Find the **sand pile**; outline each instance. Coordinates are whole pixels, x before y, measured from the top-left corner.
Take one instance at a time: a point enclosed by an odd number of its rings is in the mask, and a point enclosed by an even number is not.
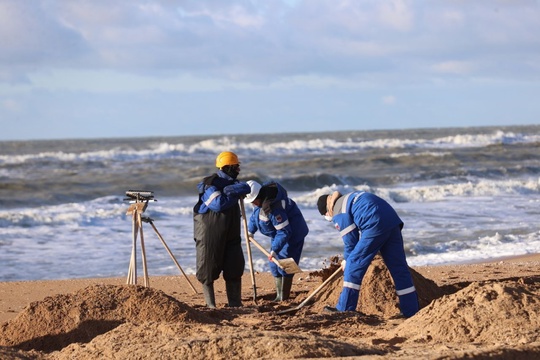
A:
[[[375,315],[385,317],[392,317],[400,314],[400,310],[398,306],[398,298],[396,294],[394,284],[389,272],[381,257],[376,256],[368,269],[362,282],[357,311],[370,315]],[[410,269],[417,292],[421,309],[432,301],[442,296],[443,292],[435,282],[424,277],[413,269]],[[343,277],[342,275],[330,283],[315,297],[316,301],[311,310],[320,312],[325,305],[335,306],[339,298],[342,289]],[[320,274],[323,279],[327,278],[329,273],[338,268],[334,261],[328,269],[328,270]]]
[[[345,357],[410,360],[417,359],[509,358],[518,360],[540,358],[540,262],[508,264],[504,263],[411,270],[422,309],[408,320],[398,316],[398,302],[392,280],[382,260],[376,257],[364,279],[357,312],[326,314],[321,311],[325,304],[335,305],[341,290],[343,277],[339,276],[298,312],[282,315],[277,312],[298,305],[338,268],[337,262],[320,271],[296,277],[292,299],[281,303],[273,303],[274,292],[272,275],[266,273],[258,274],[259,304],[252,303],[252,286],[247,279],[243,284],[243,308],[226,308],[224,282],[216,282],[216,295],[221,305],[216,310],[202,306],[202,295],[179,287],[175,278],[153,279],[153,284],[167,291],[123,284],[124,278],[113,285],[86,285],[71,289],[72,295],[65,295],[66,288],[85,281],[60,282],[56,294],[31,303],[0,327],[0,358],[9,360],[134,359],[256,359],[331,358]],[[0,310],[5,295],[36,286],[32,283],[12,283],[0,288]],[[47,292],[58,282],[47,282]]]
[[[358,346],[336,338],[332,338],[306,333],[293,333],[279,330],[275,331],[256,330],[242,327],[212,326],[182,326],[172,323],[147,323],[138,325],[126,323],[86,344],[73,344],[59,352],[51,354],[54,360],[90,359],[115,358],[126,360],[133,359],[189,359],[194,360],[267,359],[318,358],[356,356],[370,354],[383,354],[384,352],[372,346]]]
[[[410,341],[434,341],[444,343],[454,343],[458,342],[469,343],[490,343],[515,345],[531,343],[540,341],[540,284],[534,279],[520,278],[522,279],[493,282],[476,282],[453,294],[445,296],[435,301],[398,327],[394,335],[410,337],[415,334]]]
[[[211,323],[213,320],[160,291],[140,286],[126,285],[122,286],[106,285],[94,285],[70,294],[64,294],[48,297],[41,301],[31,303],[23,312],[0,328],[0,345],[16,347],[25,350],[33,349],[48,352],[60,349],[74,342],[87,343],[96,336],[107,332],[126,322],[138,323],[152,321],[197,322]]]

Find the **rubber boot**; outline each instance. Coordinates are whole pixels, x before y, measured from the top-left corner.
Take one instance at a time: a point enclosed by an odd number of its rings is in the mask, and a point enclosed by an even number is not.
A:
[[[241,296],[241,279],[239,280],[232,280],[226,281],[226,291],[228,302],[228,306],[231,307],[242,307]]]
[[[293,277],[283,277],[282,295],[282,300],[288,300],[290,296],[290,293],[292,285]]]
[[[204,284],[203,285],[203,291],[204,297],[207,307],[212,308],[216,308],[215,299],[215,298],[213,283],[208,285]]]
[[[279,302],[283,300],[283,277],[274,277],[276,289],[276,297],[274,300],[275,302]]]

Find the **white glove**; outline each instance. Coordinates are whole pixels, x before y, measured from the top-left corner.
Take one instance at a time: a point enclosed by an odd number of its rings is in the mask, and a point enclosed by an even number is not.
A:
[[[346,260],[342,260],[341,264],[341,268],[343,272],[345,269],[346,264]]]
[[[251,238],[253,238],[254,234],[250,233],[248,233],[248,237]]]
[[[268,257],[269,261],[273,261],[272,260],[276,255],[276,254],[272,249]]]

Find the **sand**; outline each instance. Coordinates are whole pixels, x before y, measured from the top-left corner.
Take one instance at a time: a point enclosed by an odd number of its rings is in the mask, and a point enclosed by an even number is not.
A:
[[[0,282],[0,359],[300,359],[304,358],[395,359],[540,359],[540,254],[481,263],[446,266],[411,267],[421,306],[419,313],[409,319],[401,318],[391,279],[382,261],[377,258],[370,267],[363,283],[357,312],[326,314],[321,311],[325,305],[335,305],[341,289],[342,275],[328,283],[304,306],[295,312],[278,313],[301,304],[337,267],[338,259],[332,259],[324,270],[295,274],[291,299],[280,303],[272,302],[275,295],[273,279],[269,273],[256,273],[256,302],[249,272],[243,278],[243,308],[227,308],[223,279],[216,281],[217,310],[205,308],[200,285],[192,275],[188,277],[197,290],[196,295],[183,276],[149,276],[149,287],[125,284],[126,278],[12,282]]]

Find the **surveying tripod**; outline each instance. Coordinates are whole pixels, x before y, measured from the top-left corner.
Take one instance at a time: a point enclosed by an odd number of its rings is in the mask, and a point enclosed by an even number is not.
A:
[[[143,215],[150,201],[156,201],[152,191],[132,190],[127,190],[125,200],[131,203],[125,215],[132,215],[132,250],[127,279],[127,284],[137,285],[137,259],[136,252],[138,235],[140,235],[140,239],[142,262],[144,277],[144,286],[149,288],[149,280],[147,266],[142,222],[150,224],[173,261],[184,276],[194,293],[198,293],[169,248],[154,224],[151,218]]]

